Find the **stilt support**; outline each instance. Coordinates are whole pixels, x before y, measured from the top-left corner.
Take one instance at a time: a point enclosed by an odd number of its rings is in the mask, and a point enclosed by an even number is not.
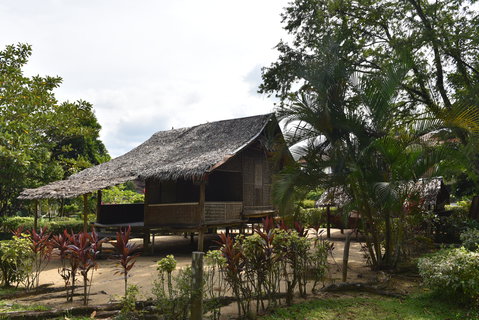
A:
[[[330,227],[331,229],[331,217],[330,206],[327,206],[327,238],[330,238],[331,236]]]
[[[150,245],[150,230],[146,228],[143,231],[143,247],[144,253],[150,253],[151,246]]]
[[[84,194],[83,197],[83,230],[84,232],[88,232],[88,194]]]
[[[204,250],[204,231],[202,228],[198,233],[198,251],[203,252]]]

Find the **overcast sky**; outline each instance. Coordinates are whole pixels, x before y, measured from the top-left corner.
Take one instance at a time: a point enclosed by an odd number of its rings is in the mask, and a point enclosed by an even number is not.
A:
[[[63,83],[55,94],[60,101],[82,99],[93,103],[98,120],[102,126],[101,137],[112,157],[120,155],[147,139],[156,131],[193,125],[205,122],[272,112],[274,100],[255,93],[261,81],[261,68],[276,60],[278,54],[274,47],[286,34],[282,28],[280,14],[288,0],[247,0],[239,1],[217,0],[142,0],[135,1],[105,0],[28,0],[0,1],[0,47],[21,42],[33,45],[33,54],[25,71],[29,75],[57,75],[63,77]]]

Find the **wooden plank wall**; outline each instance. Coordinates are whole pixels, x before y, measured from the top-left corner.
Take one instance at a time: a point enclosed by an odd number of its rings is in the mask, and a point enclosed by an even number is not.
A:
[[[144,224],[149,227],[172,226],[179,225],[189,226],[200,225],[201,223],[198,208],[198,203],[184,203],[180,204],[159,204],[147,205],[145,208],[145,219]]]
[[[268,159],[263,151],[248,149],[242,153],[243,177],[243,201],[245,210],[265,211],[272,210],[272,199],[271,195],[272,173],[270,160]]]

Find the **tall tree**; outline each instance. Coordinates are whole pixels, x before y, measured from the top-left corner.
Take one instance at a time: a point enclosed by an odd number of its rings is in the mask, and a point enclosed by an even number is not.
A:
[[[62,178],[84,168],[108,159],[108,155],[104,146],[99,139],[99,126],[91,105],[83,101],[72,103],[67,102],[59,104],[52,91],[61,84],[61,77],[39,76],[28,77],[23,74],[23,69],[32,53],[31,45],[23,44],[7,46],[0,54],[0,215],[11,214],[19,210],[21,204],[15,199],[23,188],[34,187]]]
[[[264,70],[261,91],[268,93],[278,93],[282,100],[286,98],[294,83],[301,81],[308,85],[316,62],[322,59],[323,48],[338,44],[337,57],[346,66],[353,71],[366,74],[381,74],[390,66],[406,59],[411,66],[411,71],[401,85],[405,93],[402,100],[407,106],[423,105],[434,111],[438,111],[443,108],[452,108],[453,104],[464,97],[463,93],[467,91],[469,104],[477,104],[477,90],[479,83],[479,25],[478,12],[471,8],[473,0],[440,0],[432,2],[423,0],[297,0],[292,2],[282,15],[285,28],[292,37],[292,41],[279,43],[277,47],[280,53],[279,60]]]
[[[477,141],[474,131],[479,121],[479,102],[477,90],[479,84],[478,61],[479,52],[478,39],[479,21],[477,13],[470,5],[475,1],[459,0],[440,0],[432,2],[423,0],[296,0],[289,4],[282,17],[291,40],[280,42],[277,47],[280,54],[278,60],[263,70],[263,82],[259,91],[281,98],[277,111],[290,129],[289,141],[305,161],[283,172],[276,181],[274,189],[277,202],[283,205],[299,186],[322,187],[340,186],[351,195],[350,209],[358,210],[366,221],[364,226],[369,252],[375,266],[389,266],[396,262],[402,250],[404,235],[404,202],[410,194],[409,182],[434,173],[447,159],[457,173],[458,164],[468,173],[479,173]],[[444,143],[432,147],[427,139]]]

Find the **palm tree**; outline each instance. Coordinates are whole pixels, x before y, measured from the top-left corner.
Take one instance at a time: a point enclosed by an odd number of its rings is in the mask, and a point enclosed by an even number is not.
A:
[[[366,237],[366,243],[373,266],[377,268],[394,266],[399,259],[406,228],[403,204],[410,193],[409,182],[436,173],[439,163],[446,155],[444,148],[429,145],[423,138],[426,134],[443,127],[443,123],[426,113],[419,120],[401,116],[405,106],[396,103],[396,97],[401,94],[400,85],[408,70],[407,66],[392,67],[381,77],[358,79],[338,63],[316,75],[316,81],[309,81],[312,85],[290,96],[290,104],[281,105],[277,113],[288,127],[287,138],[294,152],[303,160],[286,169],[277,178],[273,187],[275,202],[284,208],[302,189],[316,187],[328,188],[341,186],[352,198],[346,209],[358,210],[363,218],[363,232]]]

